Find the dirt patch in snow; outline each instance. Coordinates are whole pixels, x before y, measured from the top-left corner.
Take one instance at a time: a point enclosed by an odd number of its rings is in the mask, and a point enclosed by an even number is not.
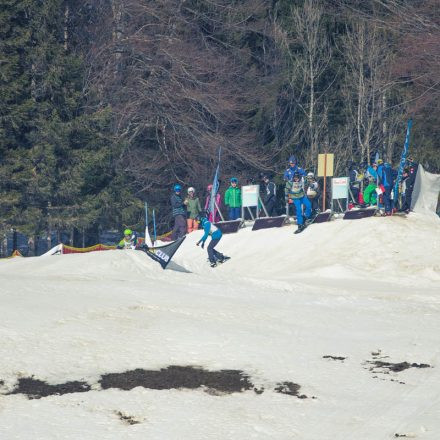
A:
[[[287,382],[278,383],[276,388],[275,389],[276,392],[297,397],[301,399],[305,399],[309,398],[305,395],[299,393],[301,386],[292,382],[285,381]]]
[[[60,395],[81,392],[86,392],[91,389],[90,385],[84,382],[75,381],[63,383],[63,384],[52,385],[40,380],[32,378],[19,378],[16,387],[9,394],[23,394],[27,395],[29,399],[37,399],[53,395]]]
[[[100,384],[103,389],[116,388],[124,390],[130,390],[136,387],[141,387],[158,390],[169,389],[178,389],[182,388],[191,389],[196,389],[202,387],[215,390],[222,393],[227,393],[240,392],[253,389],[254,385],[250,382],[249,377],[243,371],[237,370],[231,370],[209,371],[199,368],[192,367],[170,366],[166,368],[158,370],[149,370],[139,369],[128,371],[121,373],[112,373],[101,376]]]
[[[115,413],[121,421],[125,424],[129,425],[133,425],[141,423],[141,421],[137,420],[135,417],[125,414],[120,411],[116,411]]]
[[[346,357],[338,356],[328,355],[324,355],[323,358],[326,359],[336,360],[343,361],[347,358]]]
[[[400,372],[410,368],[431,368],[431,365],[427,364],[422,364],[403,362],[397,363],[385,362],[376,360],[374,361],[368,361],[369,364],[373,364],[370,370],[375,370],[377,368],[394,372]]]
[[[202,389],[208,394],[216,396],[252,390],[258,395],[265,391],[264,387],[257,388],[251,381],[249,375],[240,370],[229,370],[209,371],[199,367],[185,366],[170,366],[159,370],[134,369],[120,373],[111,373],[102,375],[98,383],[103,390],[114,388],[127,391],[139,387],[157,390],[184,389]],[[17,384],[13,390],[5,395],[18,394],[24,394],[30,399],[37,399],[48,396],[90,391],[93,386],[85,382],[74,381],[53,385],[33,377],[19,378]],[[276,383],[275,392],[304,399],[309,397],[300,393],[301,385],[288,381]],[[139,422],[127,416],[116,413],[125,423],[134,424]]]

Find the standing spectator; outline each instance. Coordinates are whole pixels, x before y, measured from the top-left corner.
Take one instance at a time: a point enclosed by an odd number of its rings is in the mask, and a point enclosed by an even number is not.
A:
[[[389,163],[385,163],[383,164],[379,164],[377,171],[380,184],[382,184],[384,188],[383,199],[385,207],[385,215],[389,216],[392,215],[393,206],[393,202],[391,198],[391,193],[393,186],[393,175],[394,173]]]
[[[289,159],[289,166],[284,173],[283,177],[285,181],[293,181],[293,177],[295,172],[299,172],[301,176],[305,176],[305,172],[302,168],[298,166],[296,157],[292,155]]]
[[[411,165],[404,170],[403,175],[403,181],[402,188],[404,188],[404,198],[402,206],[401,211],[409,212],[411,208],[411,201],[417,172],[418,164],[411,163]]]
[[[372,206],[377,204],[377,194],[376,190],[377,186],[376,184],[376,180],[371,174],[368,178],[368,186],[364,189],[363,196],[364,203],[368,205]]]
[[[270,180],[268,175],[263,175],[263,181],[265,185],[264,199],[264,203],[267,213],[269,217],[276,215],[276,187],[275,183]]]
[[[353,201],[355,204],[360,203],[359,196],[359,195],[361,191],[361,185],[363,177],[362,173],[355,164],[356,163],[352,162],[349,165],[348,173],[349,175],[350,189],[354,200]]]
[[[366,177],[373,177],[376,182],[378,177],[377,174],[377,170],[378,164],[375,162],[371,164],[373,165],[368,166],[366,173]]]
[[[198,197],[195,197],[195,188],[191,187],[187,189],[188,195],[184,202],[186,206],[187,210],[187,230],[189,234],[193,231],[198,230],[198,224],[199,226],[198,219],[200,214],[202,210],[199,199]]]
[[[320,193],[319,189],[319,185],[315,178],[314,172],[309,172],[305,183],[306,195],[309,200],[311,204],[312,212],[312,216],[319,214],[319,197]]]
[[[221,197],[219,192],[216,193],[215,198],[214,210],[215,211],[211,212],[211,197],[213,185],[210,183],[207,187],[207,195],[205,200],[205,204],[204,208],[206,213],[208,213],[208,218],[209,222],[214,223],[220,222],[221,218],[219,212],[221,201]]]
[[[230,179],[230,186],[225,193],[224,199],[225,205],[229,207],[229,220],[235,220],[240,218],[240,212],[242,203],[241,198],[241,191],[238,185],[238,179],[234,177]]]
[[[174,218],[174,227],[171,236],[171,240],[176,240],[180,238],[186,234],[186,208],[184,204],[181,196],[182,188],[180,184],[176,184],[173,189],[173,193],[170,198],[172,210],[172,214]]]

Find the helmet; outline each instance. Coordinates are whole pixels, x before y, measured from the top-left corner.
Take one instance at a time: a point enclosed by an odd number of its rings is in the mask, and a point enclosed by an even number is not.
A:
[[[297,160],[295,156],[293,155],[289,157],[289,163],[295,163],[296,165],[297,161]]]
[[[212,190],[213,186],[214,185],[210,184],[207,186],[207,190],[210,191]]]
[[[295,171],[293,175],[293,178],[300,178],[302,177],[299,171]]]
[[[230,180],[231,183],[238,183],[238,179],[236,177],[232,177]]]
[[[179,184],[175,184],[173,188],[174,190],[174,192],[180,192],[182,190],[182,186]]]
[[[195,189],[193,187],[189,187],[187,191],[188,193],[192,192],[195,193]]]
[[[381,159],[379,159],[376,161],[377,165],[383,164],[383,160]]]
[[[132,230],[127,228],[127,229],[124,230],[124,236],[131,236],[133,234]]]
[[[314,179],[315,176],[313,172],[310,172],[307,174],[307,178],[311,178]]]

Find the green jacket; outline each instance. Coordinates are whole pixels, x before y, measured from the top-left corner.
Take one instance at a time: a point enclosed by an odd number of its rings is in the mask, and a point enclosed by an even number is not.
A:
[[[234,208],[241,207],[242,203],[241,195],[241,191],[240,188],[230,186],[225,193],[224,199],[225,205],[229,206],[230,208]]]
[[[364,190],[363,195],[364,203],[372,205],[376,205],[377,203],[377,196],[376,189],[377,187],[375,183],[370,183]]]
[[[200,213],[202,210],[199,199],[198,197],[193,198],[189,197],[187,197],[184,202],[186,206],[188,214],[188,218],[193,219],[197,218],[197,217]]]
[[[301,180],[297,182],[293,181],[287,181],[285,187],[285,195],[286,201],[289,199],[294,199],[301,198],[305,196],[304,184],[302,180]]]

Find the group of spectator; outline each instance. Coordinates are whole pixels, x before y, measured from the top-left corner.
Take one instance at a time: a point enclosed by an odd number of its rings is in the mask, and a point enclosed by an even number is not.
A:
[[[186,196],[182,195],[183,188],[179,183],[173,186],[173,193],[170,200],[174,219],[174,227],[171,238],[174,240],[186,234],[198,229],[201,217],[207,215],[209,222],[215,223],[221,220],[220,207],[222,206],[222,202],[220,193],[215,194],[215,199],[213,203],[211,201],[213,187],[211,184],[206,187],[207,192],[202,209],[202,203],[193,187],[188,187]],[[224,203],[228,210],[228,220],[234,220],[240,218],[241,212],[241,190],[238,185],[239,181],[233,176],[230,180],[230,186],[226,191],[224,197]]]
[[[376,159],[370,166],[364,165],[357,166],[352,162],[349,167],[350,190],[353,201],[355,204],[363,206],[377,206],[384,211],[384,215],[389,216],[398,210],[398,206],[394,191],[395,184],[398,172],[392,168],[388,162],[384,162],[380,159]],[[409,212],[411,204],[411,200],[418,166],[415,162],[408,160],[408,166],[404,168],[398,193],[402,194],[402,202],[400,206],[400,211]]]
[[[235,176],[229,179],[229,186],[222,199],[220,193],[215,194],[215,201],[211,204],[212,190],[212,185],[208,185],[206,189],[206,196],[201,201],[193,187],[189,187],[185,196],[181,184],[175,184],[170,200],[174,219],[174,228],[170,237],[174,240],[199,228],[199,219],[206,214],[209,221],[213,223],[219,222],[222,218],[220,211],[224,207],[228,215],[226,220],[236,220],[241,217],[242,203],[242,195],[238,180]],[[304,221],[301,208],[305,205],[305,217],[307,218],[318,211],[319,185],[312,172],[307,173],[298,165],[295,156],[290,156],[289,161],[289,166],[284,174],[285,186],[285,201],[289,212],[289,206],[294,207],[294,212],[297,216],[298,225],[302,225]],[[260,177],[261,181],[261,197],[262,205],[257,207],[261,215],[276,216],[278,207],[277,186],[269,174],[261,173]]]
[[[174,185],[171,201],[172,213],[175,221],[171,239],[176,239],[199,228],[199,219],[206,215],[212,224],[223,220],[220,211],[224,206],[228,215],[226,220],[235,220],[241,217],[242,203],[242,196],[237,177],[232,177],[222,199],[219,191],[215,195],[215,201],[211,204],[212,190],[212,185],[206,186],[207,193],[203,200],[198,197],[193,187],[187,188],[187,194],[183,195],[183,187],[179,184]],[[383,210],[385,215],[390,215],[397,210],[397,205],[394,201],[393,190],[397,174],[390,164],[377,158],[370,166],[356,166],[353,162],[349,165],[350,197],[352,204],[361,207],[377,205]],[[295,156],[290,156],[289,164],[283,175],[284,185],[284,199],[288,216],[291,211],[296,215],[299,229],[304,228],[306,221],[319,213],[320,199],[321,195],[320,186],[313,172],[307,172],[299,166]],[[281,199],[277,195],[277,186],[269,174],[260,173],[261,200],[264,206],[256,207],[262,216],[267,215],[271,217],[277,215]],[[404,169],[400,191],[403,195],[401,207],[401,211],[409,211],[417,169],[417,165],[409,160],[409,165]]]

